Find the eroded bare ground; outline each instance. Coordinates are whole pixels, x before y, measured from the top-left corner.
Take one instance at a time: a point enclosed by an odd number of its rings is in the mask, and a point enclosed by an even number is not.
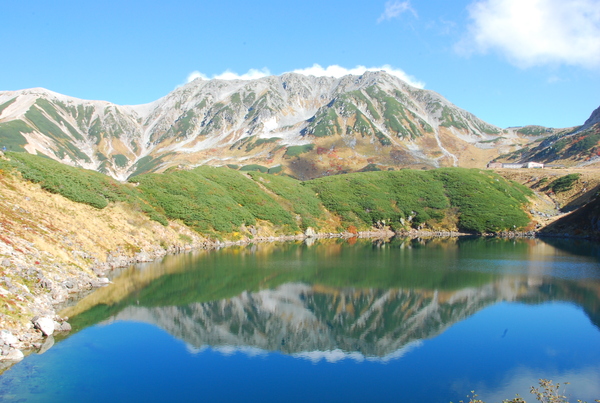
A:
[[[600,169],[588,168],[566,168],[550,169],[499,169],[495,171],[507,179],[523,184],[532,189],[538,197],[532,199],[531,211],[533,219],[543,227],[548,225],[560,218],[593,200],[600,190]],[[553,193],[549,186],[553,181],[563,176],[574,173],[580,174],[580,178],[574,182],[572,188],[568,191]]]

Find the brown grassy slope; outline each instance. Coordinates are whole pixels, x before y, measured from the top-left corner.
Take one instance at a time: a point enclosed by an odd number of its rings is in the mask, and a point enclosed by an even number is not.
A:
[[[163,255],[167,249],[183,248],[201,245],[204,241],[198,234],[175,222],[166,227],[150,220],[140,212],[134,211],[125,204],[112,204],[101,210],[86,205],[73,202],[58,195],[48,193],[35,185],[0,171],[0,329],[7,329],[19,333],[29,329],[32,316],[54,314],[54,304],[64,301],[70,293],[89,288],[98,277],[93,268],[107,269],[132,260],[149,258]]]

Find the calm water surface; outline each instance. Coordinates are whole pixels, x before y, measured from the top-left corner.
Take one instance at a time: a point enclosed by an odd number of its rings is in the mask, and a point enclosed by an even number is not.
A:
[[[304,243],[263,244],[167,257],[162,262],[133,267],[121,272],[110,286],[97,291],[66,310],[75,331],[43,354],[33,354],[0,376],[0,401],[79,402],[135,401],[298,402],[314,401],[335,402],[456,402],[474,390],[487,402],[498,402],[517,393],[534,402],[527,391],[541,377],[569,383],[567,395],[591,401],[600,397],[600,248],[588,242],[481,239],[395,239],[389,242],[327,240],[308,245]]]

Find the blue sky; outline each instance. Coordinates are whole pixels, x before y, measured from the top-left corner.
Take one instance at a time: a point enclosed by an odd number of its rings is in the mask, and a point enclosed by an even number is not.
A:
[[[403,1],[369,0],[235,1],[133,1],[9,0],[4,2],[0,16],[0,91],[42,87],[77,98],[106,100],[119,104],[143,104],[164,96],[192,76],[216,77],[228,72],[243,75],[279,74],[312,67],[311,73],[343,72],[361,66],[372,68],[387,66],[414,83],[442,94],[450,101],[488,122],[502,127],[537,124],[553,127],[581,125],[600,104],[600,0],[417,0]]]

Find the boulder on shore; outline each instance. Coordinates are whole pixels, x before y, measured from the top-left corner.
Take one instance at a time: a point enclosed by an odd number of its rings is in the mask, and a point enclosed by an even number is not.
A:
[[[32,321],[33,325],[34,323],[35,328],[39,329],[45,336],[50,336],[54,333],[55,327],[55,323],[53,319],[49,317],[41,317],[39,318],[34,318]]]
[[[316,236],[316,232],[315,231],[312,227],[308,227],[305,232],[306,237],[311,238]]]

